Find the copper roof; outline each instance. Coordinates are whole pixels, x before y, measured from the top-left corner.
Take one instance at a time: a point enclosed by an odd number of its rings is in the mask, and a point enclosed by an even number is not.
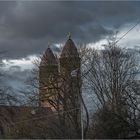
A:
[[[56,65],[57,63],[56,57],[54,55],[51,49],[48,47],[43,56],[41,60],[40,66],[41,65],[49,65],[47,64],[52,65]]]
[[[70,37],[66,42],[62,51],[61,56],[62,57],[68,57],[75,56],[73,57],[77,56],[78,58],[78,54],[77,49],[72,39]]]

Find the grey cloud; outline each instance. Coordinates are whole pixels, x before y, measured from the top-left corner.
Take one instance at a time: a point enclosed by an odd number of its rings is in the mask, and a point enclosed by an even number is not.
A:
[[[16,93],[23,88],[25,88],[25,87],[27,83],[26,81],[27,79],[28,78],[32,75],[34,74],[30,71],[32,70],[22,70],[21,67],[14,65],[16,66],[11,66],[9,69],[1,71],[4,73],[4,77],[2,77],[2,81],[4,82],[1,82],[4,87],[8,87],[14,90],[15,90]]]
[[[25,57],[32,54],[37,54],[43,51],[47,47],[47,43],[49,40],[55,43],[61,43],[65,41],[67,32],[71,32],[73,37],[76,42],[89,43],[100,40],[106,36],[112,35],[114,31],[114,28],[118,28],[122,25],[126,23],[135,21],[139,15],[140,9],[139,11],[140,2],[102,2],[90,1],[86,2],[86,1],[77,2],[71,1],[67,2],[61,1],[29,1],[31,2],[23,1],[17,2],[2,2],[3,7],[0,11],[2,11],[0,15],[0,50],[8,50],[8,54],[7,57],[11,57],[15,58],[21,57]]]
[[[10,73],[11,71],[14,72],[21,71],[21,67],[19,66],[13,65],[15,66],[11,66],[9,69]]]
[[[0,38],[0,48],[2,52],[1,55],[0,53],[1,58],[12,59],[24,58],[28,56],[29,55],[36,55],[41,54],[45,51],[48,46],[48,41],[45,37],[45,39],[35,39],[37,40],[33,39],[11,39],[7,41],[8,40],[1,40]],[[55,52],[59,52],[60,51],[58,47],[52,44],[52,41],[51,43],[51,47]]]
[[[15,36],[29,38],[39,38],[46,37],[51,38],[57,41],[62,41],[62,37],[64,37],[65,36],[67,32],[71,31],[73,34],[77,33],[83,33],[84,38],[85,36],[85,42],[86,40],[86,32],[87,30],[86,25],[97,22],[97,18],[102,21],[103,18],[104,22],[109,22],[107,18],[111,18],[110,20],[114,18],[113,16],[118,17],[116,16],[122,17],[127,14],[127,17],[133,13],[134,9],[128,4],[124,5],[124,4],[109,2],[111,3],[105,2],[104,3],[98,2],[55,2],[28,2],[21,2],[21,4],[18,4],[15,12],[11,13],[10,17],[6,18],[5,20],[7,27],[14,37]],[[92,34],[97,36],[101,36],[97,32],[93,30]],[[85,27],[84,32],[79,28],[81,27]],[[101,25],[99,26],[103,28]],[[119,20],[118,23],[120,22]],[[96,23],[99,24],[101,23]]]

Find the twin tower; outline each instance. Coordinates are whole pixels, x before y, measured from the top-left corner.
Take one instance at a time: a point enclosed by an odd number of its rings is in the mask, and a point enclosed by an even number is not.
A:
[[[53,54],[52,49],[48,47],[46,51],[42,57],[39,68],[39,87],[40,85],[39,94],[39,103],[40,107],[51,107],[52,109],[57,111],[63,109],[63,110],[67,110],[76,108],[80,108],[80,104],[81,86],[81,75],[80,70],[81,62],[79,54],[75,45],[72,39],[69,37],[65,44],[59,57],[57,57]]]

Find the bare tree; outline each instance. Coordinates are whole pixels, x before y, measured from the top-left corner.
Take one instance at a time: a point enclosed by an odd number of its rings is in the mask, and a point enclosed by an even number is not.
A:
[[[137,93],[139,93],[139,91],[137,87],[136,89],[136,84],[134,84],[136,76],[136,73],[139,71],[138,66],[135,59],[135,54],[132,53],[126,49],[123,49],[117,46],[115,42],[109,42],[105,47],[105,49],[101,51],[95,50],[92,55],[91,54],[92,60],[87,64],[91,66],[87,70],[87,75],[85,75],[86,80],[87,78],[88,84],[92,90],[92,96],[96,96],[96,100],[98,100],[98,105],[99,109],[96,114],[96,117],[94,117],[94,126],[98,127],[99,130],[101,134],[96,134],[95,128],[93,133],[98,137],[94,137],[96,138],[119,138],[124,137],[128,135],[130,131],[134,129],[136,125],[132,122],[132,113],[134,118],[135,115],[138,117],[138,116],[139,115],[134,114],[134,106],[136,102],[136,99],[138,99]],[[103,132],[106,132],[106,136],[105,137],[105,133],[103,137]],[[137,110],[139,106],[138,104],[137,104],[136,105]],[[107,128],[109,128],[108,132],[107,132]],[[119,129],[121,130],[123,131],[119,131]],[[109,118],[110,115],[110,120]]]
[[[0,84],[1,82],[0,89],[0,138],[3,138],[5,136],[7,129],[9,129],[8,125],[12,123],[11,112],[12,114],[12,108],[11,111],[8,107],[7,109],[7,106],[12,106],[20,103],[19,102],[19,101],[17,97],[11,88],[6,86],[7,85],[3,84],[4,80],[3,79],[5,75],[6,74],[2,71],[1,70],[0,77]]]
[[[82,82],[82,76],[84,72],[79,69],[76,68],[77,66],[71,72],[70,70],[69,76],[66,76],[65,73],[58,71],[56,74],[56,71],[52,72],[53,78],[52,77],[44,82],[40,81],[39,77],[40,60],[38,59],[39,60],[35,60],[36,70],[33,72],[37,73],[35,77],[31,77],[31,80],[28,80],[28,84],[32,86],[35,90],[33,91],[29,89],[29,92],[33,95],[34,91],[35,91],[35,95],[30,97],[34,100],[30,100],[28,101],[32,104],[37,101],[41,100],[41,96],[39,96],[39,90],[37,89],[43,90],[44,94],[42,94],[42,99],[47,101],[47,103],[53,110],[53,111],[58,113],[56,121],[52,123],[53,128],[51,129],[55,135],[59,136],[54,138],[81,138],[82,134],[81,121],[81,104],[85,107],[83,107],[86,112],[87,119],[86,120],[84,126],[84,137],[86,137],[86,134],[88,130],[89,121],[87,108],[82,96],[82,88],[81,90]],[[84,60],[86,54],[87,53],[83,51],[86,50],[83,46],[82,50],[80,47],[79,51],[81,60],[81,64],[77,64],[83,67],[83,63],[85,63],[88,61]],[[75,67],[75,61],[74,59],[63,65],[74,65]],[[78,81],[74,83],[73,85],[73,81]],[[76,91],[78,94],[77,96],[75,93]]]

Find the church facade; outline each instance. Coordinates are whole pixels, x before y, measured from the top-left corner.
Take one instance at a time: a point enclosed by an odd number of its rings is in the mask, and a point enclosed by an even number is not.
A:
[[[39,92],[39,105],[42,107],[50,107],[51,101],[52,100],[57,100],[56,97],[60,102],[58,103],[64,107],[64,106],[69,103],[70,105],[70,97],[72,100],[73,104],[73,108],[75,108],[79,107],[81,90],[81,76],[80,72],[81,62],[77,49],[72,39],[70,37],[66,42],[63,48],[59,58],[56,57],[52,51],[50,47],[48,47],[46,51],[42,57],[40,64],[39,71],[39,83],[40,87]],[[59,98],[58,96],[59,94]]]

